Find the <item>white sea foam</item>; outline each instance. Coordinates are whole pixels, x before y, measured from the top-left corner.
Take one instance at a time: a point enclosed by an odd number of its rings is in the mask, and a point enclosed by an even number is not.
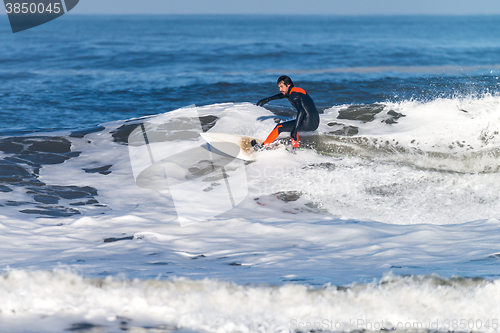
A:
[[[248,196],[238,205],[215,218],[183,227],[178,222],[174,203],[168,189],[150,190],[136,186],[127,145],[114,142],[111,134],[125,122],[107,123],[103,131],[89,134],[83,138],[70,138],[73,150],[82,153],[60,164],[43,165],[38,179],[48,185],[95,187],[101,207],[80,206],[80,215],[53,219],[19,213],[23,207],[3,205],[0,218],[0,265],[13,268],[1,280],[2,329],[16,329],[29,322],[37,330],[64,329],[81,322],[118,327],[123,320],[130,326],[163,326],[216,332],[237,331],[288,331],[292,319],[305,325],[326,319],[342,322],[352,319],[396,323],[460,320],[492,321],[498,312],[495,296],[498,282],[463,282],[446,280],[453,275],[496,278],[499,246],[500,173],[468,166],[452,156],[497,149],[499,144],[496,132],[498,97],[486,96],[479,99],[456,99],[390,104],[370,122],[336,119],[341,107],[329,109],[323,115],[319,132],[329,132],[328,122],[334,121],[359,128],[359,134],[348,139],[322,134],[319,139],[349,145],[359,154],[321,155],[312,150],[300,150],[295,155],[284,149],[260,152],[256,161],[244,166],[248,181]],[[272,115],[269,111],[252,105],[227,103],[196,108],[200,116],[215,114],[219,119],[211,131],[242,134],[264,138],[274,126],[274,120],[256,121]],[[388,276],[378,283],[352,287],[346,291],[328,287],[314,291],[291,283],[308,284],[317,288],[325,284],[348,285],[354,282],[367,283],[392,271],[395,276]],[[31,195],[22,187],[13,186],[14,192],[0,192],[0,201],[32,202]],[[405,115],[396,124],[384,124],[389,108]],[[437,278],[401,278],[396,276],[408,274],[424,275],[436,272],[446,279],[443,283]],[[83,170],[111,164],[110,174],[88,173]],[[45,271],[62,266],[77,273]],[[183,112],[172,112],[166,118],[178,120]],[[392,148],[382,151],[377,142],[386,142]],[[261,281],[277,287],[258,286]],[[186,193],[191,201],[198,193]],[[450,145],[457,140],[467,145]],[[172,277],[187,277],[194,280],[176,279]],[[62,199],[59,205],[70,205]]]
[[[352,138],[339,138],[333,143],[344,144],[366,156],[381,159],[385,158],[425,168],[433,168],[445,171],[472,173],[494,171],[498,171],[500,166],[498,155],[500,150],[500,96],[485,95],[479,98],[474,97],[447,99],[442,98],[427,102],[415,101],[407,101],[396,103],[384,103],[385,109],[375,116],[375,120],[371,122],[365,122],[341,119],[344,124],[359,128],[359,134]],[[397,120],[397,124],[384,124],[389,110],[405,115]],[[334,120],[342,109],[347,106],[336,106],[326,111],[325,119]],[[325,132],[329,132],[327,122],[323,121],[320,129]]]
[[[0,330],[7,331],[21,329],[25,332],[59,332],[78,324],[99,326],[107,331],[118,330],[131,330],[143,327],[162,329],[185,329],[208,332],[285,332],[318,330],[331,331],[341,331],[395,329],[429,329],[435,331],[468,330],[479,332],[494,332],[498,327],[500,281],[465,279],[442,279],[437,276],[409,277],[384,276],[380,281],[367,284],[355,284],[341,288],[329,284],[317,289],[299,285],[287,284],[280,286],[256,285],[243,285],[209,279],[195,280],[180,278],[168,280],[130,280],[113,278],[99,279],[85,279],[76,274],[59,269],[52,272],[14,270],[0,277],[1,317]]]

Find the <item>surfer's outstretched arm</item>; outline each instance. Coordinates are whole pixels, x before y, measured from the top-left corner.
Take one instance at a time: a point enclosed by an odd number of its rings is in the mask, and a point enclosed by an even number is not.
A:
[[[269,102],[273,100],[282,99],[286,97],[281,93],[279,93],[270,97],[259,100],[256,104],[258,106],[262,106]]]

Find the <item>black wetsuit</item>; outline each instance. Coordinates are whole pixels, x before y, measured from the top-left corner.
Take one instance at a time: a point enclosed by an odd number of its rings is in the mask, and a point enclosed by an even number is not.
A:
[[[311,97],[301,88],[291,86],[286,96],[280,93],[262,100],[257,103],[257,105],[261,106],[272,100],[282,99],[286,97],[292,105],[297,111],[297,117],[296,119],[280,123],[276,127],[280,133],[283,132],[291,132],[292,138],[297,139],[294,134],[299,131],[313,131],[318,128],[320,120],[318,111]]]

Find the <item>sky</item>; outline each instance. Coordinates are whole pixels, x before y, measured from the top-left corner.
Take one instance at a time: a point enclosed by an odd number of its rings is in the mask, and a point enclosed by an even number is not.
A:
[[[75,9],[75,13],[82,13],[131,14],[135,13],[148,14],[276,14],[318,14],[341,15],[376,15],[415,14],[461,15],[472,14],[500,14],[500,0],[478,0],[474,1],[468,0],[289,0],[283,1],[269,0],[129,0],[81,0]]]
[[[500,0],[362,0],[288,0],[284,1],[270,0],[81,0],[71,13],[78,14],[283,14],[294,15],[299,14],[312,15],[316,14],[337,15],[405,15],[420,14],[437,15],[500,14]],[[3,10],[0,15],[6,15]]]

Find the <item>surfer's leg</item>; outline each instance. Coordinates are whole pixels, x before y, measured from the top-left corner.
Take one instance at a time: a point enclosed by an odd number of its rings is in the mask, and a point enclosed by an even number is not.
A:
[[[295,120],[291,120],[291,121],[284,122],[277,125],[276,126],[263,143],[262,145],[258,145],[256,141],[254,140],[255,142],[252,141],[252,146],[254,146],[254,149],[257,150],[269,145],[276,140],[280,133],[285,132],[291,132],[293,129],[295,125]],[[292,144],[297,147],[298,147],[298,140],[296,141],[292,141]]]
[[[281,129],[280,133],[283,132],[292,132],[295,128],[296,124],[296,120],[292,120],[290,121],[289,121],[282,123],[283,127]],[[296,133],[296,141],[292,136],[291,141],[292,145],[294,148],[298,148],[299,146],[299,135],[297,131]],[[297,130],[301,130],[300,128]]]
[[[269,135],[264,142],[263,145],[267,146],[271,143],[278,137],[281,132],[282,125],[277,125]]]
[[[292,121],[288,121],[278,124],[269,135],[267,139],[262,143],[266,146],[273,142],[278,137],[280,133],[285,132],[291,132],[293,129],[295,125],[295,120],[290,120]]]
[[[298,140],[294,140],[293,136],[291,139],[292,147],[297,148],[299,148],[299,134],[297,131],[296,135],[296,139]]]
[[[312,121],[310,117],[306,119],[305,119],[297,129],[296,133],[296,137],[295,139],[292,135],[291,142],[293,147],[295,148],[299,148],[299,131],[313,131],[317,129],[319,124],[318,122],[313,119]]]

